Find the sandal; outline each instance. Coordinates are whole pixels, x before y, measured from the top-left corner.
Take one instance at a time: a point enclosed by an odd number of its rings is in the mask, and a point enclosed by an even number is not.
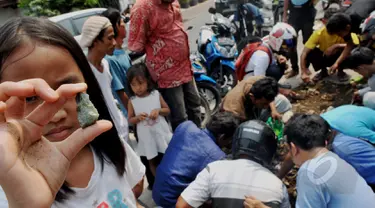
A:
[[[321,71],[317,74],[314,76],[313,81],[314,82],[316,83],[317,82],[323,79],[324,79],[324,78],[329,76],[328,72],[325,70],[324,72],[323,70]]]

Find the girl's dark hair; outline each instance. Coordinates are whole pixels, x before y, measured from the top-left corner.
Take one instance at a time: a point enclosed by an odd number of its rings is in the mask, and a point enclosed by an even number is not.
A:
[[[113,27],[114,33],[114,34],[115,39],[118,35],[118,31],[117,26],[120,25],[121,21],[121,16],[120,12],[116,9],[112,8],[108,8],[107,10],[102,13],[102,17],[103,16],[109,19]]]
[[[88,86],[87,93],[90,95],[90,99],[97,109],[100,115],[100,119],[108,120],[113,122],[105,102],[98,83],[81,48],[70,33],[62,27],[57,24],[45,19],[30,17],[20,17],[9,20],[0,28],[0,79],[4,63],[13,51],[24,43],[30,41],[38,42],[61,47],[67,49],[75,60],[83,75]],[[126,155],[124,147],[118,135],[116,128],[112,128],[112,129],[95,138],[90,144],[93,149],[100,159],[102,171],[103,169],[104,162],[111,162],[114,166],[119,176],[123,175],[125,171],[125,159]],[[55,200],[61,202],[69,197],[67,195],[74,193],[65,183],[57,194]]]
[[[134,78],[141,77],[145,78],[147,81],[147,86],[148,84],[147,90],[149,93],[156,89],[156,85],[153,81],[149,72],[146,65],[143,63],[139,63],[130,67],[127,72],[128,86],[129,92],[131,96],[135,96],[135,94],[132,89],[131,87],[131,83]]]

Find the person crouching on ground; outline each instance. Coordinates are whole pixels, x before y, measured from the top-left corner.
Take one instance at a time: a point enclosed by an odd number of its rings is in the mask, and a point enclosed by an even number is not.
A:
[[[266,121],[271,114],[265,109],[270,109],[272,117],[280,119],[282,117],[279,113],[284,113],[292,109],[292,106],[289,100],[283,95],[279,94],[279,89],[278,84],[275,79],[269,77],[257,76],[253,76],[249,78],[244,80],[239,83],[227,94],[223,100],[222,107],[223,111],[231,112],[243,121],[258,119]]]
[[[277,150],[277,141],[273,130],[263,122],[258,120],[251,120],[240,125],[237,129],[233,139],[232,152],[234,160],[222,160],[210,163],[207,167],[198,174],[196,179],[184,190],[180,197],[176,206],[178,208],[184,208],[199,207],[208,200],[212,200],[212,207],[221,208],[243,208],[243,204],[246,196],[251,195],[263,201],[268,205],[283,208],[289,208],[290,206],[287,189],[281,180],[268,169]]]
[[[284,55],[288,54],[290,50],[294,50],[297,44],[297,36],[295,31],[293,27],[285,23],[277,23],[272,29],[269,35],[265,37],[261,40],[254,39],[254,43],[249,43],[242,51],[236,63],[237,76],[239,80],[246,79],[253,76],[265,76],[272,77],[278,81],[280,80],[288,66],[286,63],[287,59]]]
[[[314,208],[318,207],[337,208],[350,208],[354,207],[369,208],[374,207],[375,201],[375,196],[371,188],[352,166],[340,158],[334,153],[329,151],[326,147],[327,142],[332,135],[328,123],[318,115],[310,115],[300,114],[292,117],[287,124],[284,131],[294,163],[300,167],[298,171],[297,180],[297,195],[296,208]],[[268,207],[264,205],[259,207]],[[250,201],[255,199],[247,199]]]
[[[314,31],[306,43],[300,59],[301,63],[302,76],[301,77],[304,82],[309,82],[311,73],[308,68],[311,63],[316,71],[322,70],[312,79],[315,83],[321,80],[329,75],[327,68],[333,65],[340,56],[343,50],[346,46],[345,40],[341,37],[337,35],[333,34],[329,34],[325,26],[318,30]],[[339,10],[332,8],[325,11],[323,22],[325,24],[329,18]],[[359,44],[359,40],[355,34],[352,34],[353,42],[357,45]]]
[[[197,174],[205,168],[211,162],[223,159],[227,157],[221,148],[231,148],[232,137],[236,129],[240,123],[236,116],[229,112],[219,112],[213,115],[211,119],[203,130],[191,121],[184,122],[178,126],[176,130],[161,162],[157,169],[155,181],[153,188],[153,199],[157,205],[166,208],[171,208],[176,206],[177,199],[186,187],[196,178]]]
[[[360,89],[354,93],[354,98],[361,98],[363,102],[363,105],[370,108],[375,110],[375,63],[374,56],[375,54],[371,49],[363,47],[359,47],[359,48],[354,49],[349,57],[347,62],[353,62],[350,64],[352,64],[356,65],[354,69],[357,72],[362,75],[364,79],[367,79],[367,82],[368,86],[364,88]]]

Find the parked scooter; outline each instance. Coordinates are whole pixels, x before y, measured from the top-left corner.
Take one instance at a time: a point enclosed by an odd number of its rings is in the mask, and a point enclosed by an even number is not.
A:
[[[205,67],[200,63],[203,61],[201,60],[205,58],[200,56],[202,55],[197,53],[198,54],[192,54],[190,55],[190,59],[192,63],[193,68],[194,76],[197,86],[199,92],[207,101],[212,114],[216,113],[219,109],[219,108],[221,101],[221,95],[219,89],[220,88],[217,84],[215,80],[210,77],[206,75],[207,71]]]
[[[274,16],[274,21],[276,25],[277,22],[281,22],[283,21],[284,7],[284,0],[273,0],[273,4],[272,8]]]
[[[222,96],[223,96],[237,84],[237,79],[235,71],[235,59],[238,54],[236,43],[233,34],[236,31],[229,19],[218,13],[217,14],[215,8],[210,8],[208,12],[212,14],[212,19],[213,23],[206,23],[206,26],[201,27],[199,37],[197,41],[198,48],[198,52],[203,55],[205,61],[203,63],[207,70],[207,74],[211,77],[217,82],[220,87],[220,91]]]

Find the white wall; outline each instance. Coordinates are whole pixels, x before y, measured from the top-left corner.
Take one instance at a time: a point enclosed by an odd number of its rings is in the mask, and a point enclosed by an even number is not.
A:
[[[19,9],[7,8],[0,8],[0,25],[4,24],[7,20],[13,17],[19,16],[21,13]]]

